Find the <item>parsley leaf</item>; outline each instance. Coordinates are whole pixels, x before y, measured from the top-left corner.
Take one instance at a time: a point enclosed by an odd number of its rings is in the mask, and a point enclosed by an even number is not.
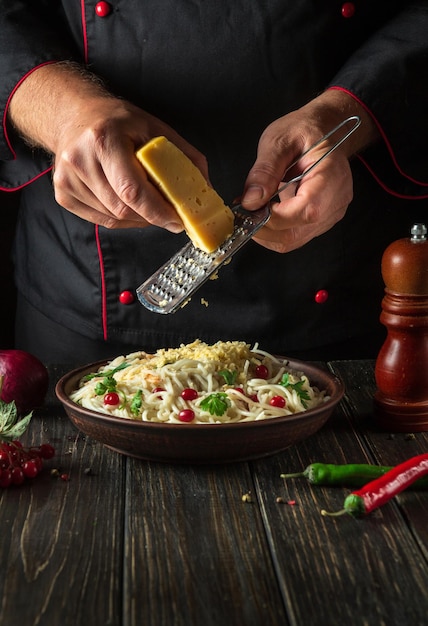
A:
[[[210,395],[203,399],[200,404],[200,408],[209,412],[211,415],[222,416],[230,405],[230,401],[226,393],[222,392],[217,392]]]
[[[307,408],[307,403],[310,399],[309,392],[305,389],[303,389],[303,385],[305,384],[305,380],[300,380],[293,384],[290,380],[290,375],[287,373],[285,373],[282,378],[279,384],[285,387],[289,387],[290,389],[295,390],[298,396],[299,397],[304,408]]]
[[[139,415],[142,404],[142,391],[140,388],[135,394],[132,399],[130,406],[130,410],[133,415]]]
[[[98,382],[95,387],[95,391],[96,395],[102,395],[106,393],[110,393],[116,391],[117,382],[112,375],[108,375],[103,378],[102,382]]]
[[[238,372],[236,371],[231,371],[226,369],[224,370],[219,371],[219,375],[223,377],[225,381],[226,384],[231,386],[235,384]]]

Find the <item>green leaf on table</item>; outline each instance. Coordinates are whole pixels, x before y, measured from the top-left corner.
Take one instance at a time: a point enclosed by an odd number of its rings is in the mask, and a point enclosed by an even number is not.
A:
[[[32,416],[32,412],[19,419],[16,405],[14,401],[7,403],[0,399],[0,440],[10,442],[20,438],[27,428]]]

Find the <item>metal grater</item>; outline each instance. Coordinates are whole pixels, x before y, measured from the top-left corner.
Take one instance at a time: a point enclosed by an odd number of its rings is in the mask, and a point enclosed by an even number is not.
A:
[[[217,272],[243,245],[249,241],[268,220],[270,216],[270,202],[289,185],[297,183],[338,147],[357,129],[361,122],[359,116],[351,116],[343,121],[303,153],[288,169],[289,170],[305,155],[323,142],[347,124],[354,122],[353,126],[327,151],[301,174],[285,182],[264,207],[254,211],[247,211],[240,205],[231,207],[235,217],[234,233],[213,253],[207,253],[195,247],[191,241],[172,257],[138,288],[136,292],[140,303],[153,312],[164,314],[173,313],[186,304],[197,290],[211,277],[215,277]]]

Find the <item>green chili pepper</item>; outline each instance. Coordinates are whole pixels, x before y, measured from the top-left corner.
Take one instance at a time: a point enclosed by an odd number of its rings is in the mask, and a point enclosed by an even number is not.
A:
[[[311,463],[303,472],[288,474],[281,474],[281,478],[292,478],[305,477],[312,485],[337,486],[362,487],[368,482],[382,476],[387,472],[391,470],[393,466],[383,466],[364,464],[353,464],[341,465],[318,463]],[[419,479],[410,487],[414,489],[428,489],[428,477],[424,477]]]

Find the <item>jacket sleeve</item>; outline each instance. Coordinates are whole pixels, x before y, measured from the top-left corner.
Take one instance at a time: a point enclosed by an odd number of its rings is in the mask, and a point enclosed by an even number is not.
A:
[[[30,150],[7,123],[7,111],[10,98],[21,81],[36,68],[42,65],[63,60],[76,60],[79,56],[65,22],[60,2],[53,0],[0,0],[0,109],[2,122],[0,132],[0,188],[9,190],[21,187],[50,168],[50,157],[40,150]]]
[[[428,126],[428,1],[407,2],[405,8],[367,40],[364,45],[353,54],[332,80],[330,87],[347,91],[368,110],[378,127],[382,140],[359,157],[379,183],[389,192],[400,197],[428,197],[428,152],[427,148]]]

